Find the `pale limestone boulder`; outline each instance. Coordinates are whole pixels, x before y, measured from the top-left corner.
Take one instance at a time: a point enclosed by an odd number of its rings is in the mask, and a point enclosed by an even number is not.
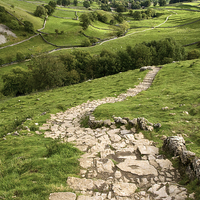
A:
[[[98,174],[99,173],[113,173],[113,169],[115,165],[114,164],[112,161],[113,160],[107,159],[99,159],[97,157],[95,160]]]
[[[157,147],[151,146],[138,145],[138,149],[141,154],[146,155],[158,155],[159,151],[159,149]]]
[[[76,200],[76,194],[75,193],[67,192],[60,192],[56,193],[51,193],[49,197],[49,200]]]
[[[158,174],[157,170],[153,166],[149,164],[149,161],[145,160],[137,160],[129,159],[125,159],[125,161],[118,164],[117,167],[123,171],[133,173],[131,174],[142,175],[152,175],[157,176]]]
[[[100,196],[96,196],[92,197],[88,196],[80,195],[77,200],[104,200],[103,197]]]
[[[114,195],[118,195],[124,197],[131,196],[133,193],[134,195],[134,193],[137,188],[137,186],[135,184],[131,183],[114,183],[112,188],[114,193],[116,194]]]
[[[93,180],[84,178],[84,179],[73,177],[69,177],[68,176],[67,183],[69,186],[71,188],[77,191],[83,191],[92,190],[94,186]]]

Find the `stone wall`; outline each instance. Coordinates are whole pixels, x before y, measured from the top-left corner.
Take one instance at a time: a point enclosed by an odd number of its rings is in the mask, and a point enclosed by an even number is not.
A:
[[[163,149],[163,150],[168,152],[172,154],[174,156],[180,159],[181,164],[186,168],[186,173],[191,180],[193,180],[197,178],[200,182],[200,159],[195,156],[195,153],[188,151],[185,145],[185,141],[183,137],[177,136],[170,136],[172,137],[168,137],[164,140]]]

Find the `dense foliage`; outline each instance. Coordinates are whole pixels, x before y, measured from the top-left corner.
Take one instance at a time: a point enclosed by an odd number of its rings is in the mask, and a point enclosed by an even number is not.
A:
[[[125,71],[140,68],[141,66],[152,65],[158,65],[186,59],[184,48],[179,45],[173,39],[167,38],[160,41],[154,41],[147,43],[144,42],[134,46],[136,47],[127,46],[126,51],[119,51],[116,53],[106,50],[102,50],[100,54],[92,56],[90,53],[79,50],[76,50],[71,53],[68,53],[57,58],[47,55],[33,59],[27,70],[18,67],[3,75],[2,78],[4,83],[4,87],[2,91],[3,95],[12,95],[16,96],[29,93],[35,91],[68,85],[74,84],[88,80],[114,74]]]
[[[19,21],[7,12],[5,8],[2,6],[0,6],[0,23],[2,23],[10,28],[10,29],[15,30],[23,30],[27,32],[32,33],[34,32],[34,28],[33,24],[29,21],[23,21],[25,22]]]
[[[152,17],[159,17],[160,15],[161,14],[157,14],[155,10],[151,8],[146,9],[148,10],[137,11],[129,10],[129,13],[135,20],[148,19]]]

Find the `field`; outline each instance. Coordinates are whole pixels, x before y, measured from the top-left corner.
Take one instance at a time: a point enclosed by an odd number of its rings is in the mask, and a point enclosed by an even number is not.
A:
[[[50,118],[50,114],[61,112],[85,102],[108,97],[114,97],[137,85],[145,76],[147,72],[141,72],[137,69],[73,85],[32,93],[28,95],[15,97],[7,97],[0,94],[0,135],[6,137],[0,138],[0,199],[32,200],[36,199],[41,200],[48,199],[50,193],[72,191],[67,187],[66,180],[68,176],[79,176],[80,167],[78,159],[82,153],[75,148],[71,144],[44,138],[44,134],[38,135],[35,131]],[[200,41],[200,11],[200,1],[187,3],[179,3],[162,7],[156,6],[155,10],[160,16],[138,21],[127,13],[122,13],[130,27],[125,36],[115,37],[119,26],[115,26],[108,23],[118,13],[100,11],[97,2],[93,2],[90,10],[83,7],[83,3],[79,2],[77,7],[72,4],[66,7],[57,7],[53,15],[48,17],[45,28],[41,31],[44,38],[49,42],[59,46],[81,46],[88,36],[104,40],[93,46],[78,48],[95,56],[105,49],[114,52],[125,50],[128,45],[134,47],[137,43],[156,41],[166,38],[174,38],[181,46]],[[161,129],[148,133],[144,131],[145,137],[152,140],[161,148],[163,142],[160,138],[164,135],[168,136],[182,134],[186,142],[187,149],[200,156],[200,141],[199,137],[200,123],[200,98],[199,93],[200,59],[171,63],[163,66],[149,89],[123,102],[102,105],[95,110],[94,114],[97,119],[112,119],[112,115],[131,118],[144,117],[153,123],[162,123]],[[17,66],[27,69],[30,61],[9,64],[16,61],[16,55],[18,51],[24,55],[39,56],[47,52],[55,50],[50,54],[54,57],[74,51],[74,48],[58,48],[45,42],[40,35],[20,44],[1,49],[3,47],[23,40],[37,34],[37,29],[43,28],[44,18],[35,17],[33,13],[38,5],[47,4],[49,0],[38,1],[0,0],[0,5],[5,7],[10,12],[22,21],[27,20],[33,23],[35,34],[28,33],[24,35],[24,30],[12,30],[19,37],[10,39],[7,43],[0,45],[0,58],[5,62],[0,68],[0,91],[3,87],[2,75]],[[87,30],[83,30],[79,20],[75,20],[75,11],[80,18],[81,14],[96,11],[107,16],[108,22],[104,23],[97,20],[91,23]],[[194,186],[195,182],[189,183],[187,178],[184,183],[190,193],[196,192],[196,199],[200,199],[200,191],[199,186]],[[199,47],[195,45],[185,47],[186,53]],[[161,109],[166,106],[171,109],[165,111]]]
[[[180,44],[185,45],[199,41],[199,21],[200,12],[196,12],[184,10],[178,10],[187,4],[174,6],[174,10],[169,10],[170,6],[156,10],[156,12],[163,14],[159,17],[137,21],[133,20],[133,18],[126,13],[125,16],[130,26],[130,30],[127,32],[127,36],[101,44],[91,47],[85,48],[86,51],[92,51],[93,54],[98,54],[102,49],[106,49],[114,51],[120,48],[126,48],[127,44],[133,46],[136,44],[144,41],[159,40],[166,37],[171,37],[177,40]],[[70,6],[65,8],[57,8],[54,14],[47,19],[46,27],[42,31],[47,33],[50,35],[44,35],[45,39],[54,44],[61,46],[77,46],[81,45],[85,38],[80,32],[81,28],[79,20],[73,20],[76,10],[79,17],[84,12],[91,12],[86,9],[84,10],[79,10],[79,7],[75,8]],[[42,28],[43,19],[36,17],[26,12],[27,11],[33,13],[37,5],[41,4],[41,2],[25,2],[13,0],[7,1],[1,0],[0,4],[6,7],[11,12],[15,14],[18,18],[30,20],[36,29]],[[46,43],[37,37],[33,40],[16,46],[10,47],[0,50],[0,57],[7,61],[7,52],[11,52],[10,56],[15,60],[16,49],[20,49],[20,52],[24,53],[27,52],[33,55],[54,49],[56,48]],[[109,38],[114,34],[116,34],[116,28],[104,23],[97,21],[92,23],[93,27],[89,27],[87,31],[83,31],[86,35],[104,39]],[[22,33],[15,31],[19,38],[15,39],[11,39],[8,43],[0,45],[3,46],[17,42],[30,36],[22,37]],[[55,55],[64,53],[72,50],[61,50],[58,52],[54,52]],[[197,47],[195,46],[189,46],[185,48],[187,52]],[[59,32],[63,31],[65,33],[58,36],[55,32],[56,28]],[[108,22],[111,18],[113,13],[108,13]],[[35,50],[29,50],[33,45]],[[198,7],[193,6],[194,9],[198,10]],[[9,6],[13,3],[14,8]],[[168,16],[170,17],[165,23],[165,21]],[[34,42],[34,45],[30,44]]]

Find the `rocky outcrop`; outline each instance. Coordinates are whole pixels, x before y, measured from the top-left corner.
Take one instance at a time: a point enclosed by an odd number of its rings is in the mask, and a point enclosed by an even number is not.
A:
[[[171,136],[173,137],[168,137],[164,140],[163,149],[168,152],[172,154],[174,156],[180,159],[180,161],[185,168],[186,168],[186,172],[190,179],[195,179],[196,177],[199,181],[200,179],[200,159],[197,158],[193,152],[187,150],[186,146],[185,145],[185,141],[183,137],[177,136]]]

